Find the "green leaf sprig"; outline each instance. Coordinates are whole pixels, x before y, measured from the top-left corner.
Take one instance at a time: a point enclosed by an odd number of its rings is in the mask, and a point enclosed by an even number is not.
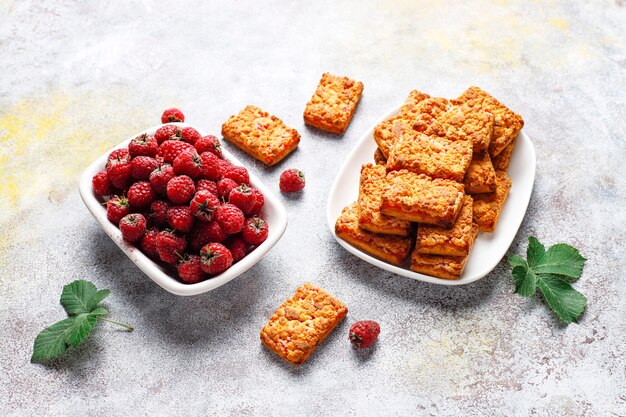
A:
[[[109,289],[98,290],[94,284],[85,280],[77,280],[63,287],[60,302],[65,309],[69,317],[48,327],[39,333],[35,340],[31,362],[42,362],[59,357],[71,346],[77,346],[87,339],[99,321],[107,321],[124,327],[129,331],[133,332],[133,327],[107,318],[108,312],[105,308],[98,306],[110,293]]]
[[[559,243],[546,249],[536,238],[531,236],[529,240],[526,260],[517,255],[512,255],[508,260],[512,268],[512,274],[515,285],[515,293],[525,297],[533,296],[538,290],[542,293],[545,300],[548,305],[562,321],[568,324],[577,320],[582,315],[587,303],[586,297],[572,287],[570,283],[580,278],[586,258],[582,257],[577,249],[567,244]]]

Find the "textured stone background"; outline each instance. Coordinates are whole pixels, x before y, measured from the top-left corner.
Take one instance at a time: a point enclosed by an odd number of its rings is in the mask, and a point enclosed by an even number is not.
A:
[[[0,414],[7,415],[329,415],[508,415],[626,416],[625,296],[626,184],[623,170],[626,156],[626,8],[623,1],[488,1],[287,2],[21,1],[1,0],[0,9],[0,287]],[[439,287],[388,274],[346,253],[331,237],[324,216],[327,193],[344,156],[373,122],[414,88],[436,95],[453,97],[472,84],[481,86],[522,114],[538,155],[537,179],[529,210],[509,253],[523,253],[530,233],[549,245],[561,241],[576,245],[589,260],[577,287],[590,299],[581,323],[563,327],[539,300],[514,296],[510,275],[504,261],[482,281],[463,287]],[[210,293],[186,299],[169,294],[145,277],[105,235],[78,198],[77,177],[95,156],[135,132],[157,123],[162,109],[175,105],[184,109],[189,121],[218,134],[221,122],[250,102],[276,114],[302,133],[301,147],[277,168],[269,169],[234,150],[274,190],[282,168],[301,167],[308,175],[308,187],[300,197],[279,196],[288,208],[290,224],[282,240],[259,264],[238,279]],[[257,333],[276,306],[306,280],[330,290],[350,307],[349,317],[304,366],[294,369],[261,347]],[[113,291],[106,303],[113,317],[136,325],[132,335],[104,323],[87,343],[50,367],[28,363],[36,333],[65,315],[57,300],[63,284],[83,277]],[[323,71],[349,75],[365,82],[364,96],[348,132],[339,138],[303,126],[302,110]],[[346,341],[349,324],[359,319],[377,319],[383,327],[379,343],[369,355],[356,354]]]

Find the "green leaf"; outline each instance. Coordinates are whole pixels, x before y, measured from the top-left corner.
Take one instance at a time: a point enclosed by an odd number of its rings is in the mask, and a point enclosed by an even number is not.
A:
[[[586,259],[582,257],[577,249],[567,244],[561,243],[552,246],[547,250],[541,259],[541,263],[533,267],[536,273],[541,274],[549,274],[562,275],[574,279],[578,279],[582,274],[583,267]]]
[[[56,358],[65,352],[67,348],[67,337],[73,326],[75,318],[71,317],[56,323],[40,332],[36,338],[34,344],[31,362],[40,362]]]
[[[517,255],[513,255],[508,258],[508,261],[512,268],[513,268],[517,266],[522,266],[526,268],[528,267],[526,260],[524,260],[521,256]]]
[[[519,265],[512,268],[512,273],[515,284],[515,293],[525,297],[529,297],[535,294],[536,290],[537,281],[537,277],[535,273],[530,269],[524,266]]]
[[[89,336],[96,325],[98,320],[98,316],[92,313],[82,313],[74,317],[74,321],[69,329],[67,333],[67,343],[75,347],[82,343],[85,339]]]
[[[561,320],[568,324],[577,320],[582,314],[587,304],[587,300],[584,295],[577,291],[565,280],[555,275],[547,274],[542,274],[537,282],[537,284],[550,308],[554,311]]]
[[[64,286],[60,301],[63,306],[69,315],[72,316],[84,313],[89,313],[93,308],[110,294],[110,290],[100,290],[99,292],[94,284],[85,280],[77,280],[65,286]]]
[[[102,307],[97,307],[90,313],[99,317],[100,317],[108,315],[108,310]]]
[[[542,259],[546,251],[544,246],[535,237],[531,236],[529,238],[529,243],[527,249],[527,254],[528,266],[532,267],[536,266]]]

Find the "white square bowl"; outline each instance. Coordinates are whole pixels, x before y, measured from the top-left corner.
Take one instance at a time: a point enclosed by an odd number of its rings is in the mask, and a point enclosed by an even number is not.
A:
[[[265,203],[260,216],[267,222],[269,231],[268,238],[239,262],[235,263],[223,273],[198,283],[192,284],[186,284],[169,274],[167,269],[152,260],[144,254],[134,245],[123,240],[120,229],[108,220],[106,214],[106,209],[93,191],[92,184],[92,178],[98,172],[104,169],[108,156],[113,150],[126,147],[132,139],[144,133],[152,134],[163,125],[158,125],[136,134],[110,149],[94,161],[81,175],[79,185],[79,193],[85,205],[100,224],[106,233],[131,260],[149,277],[156,283],[166,290],[176,295],[187,296],[200,294],[214,289],[223,285],[242,274],[258,262],[278,241],[282,237],[287,225],[287,213],[283,205],[269,189],[254,174],[250,172],[250,181],[252,186],[256,188],[264,195]],[[240,161],[222,147],[224,158],[236,165],[243,165]],[[182,127],[193,127],[204,136],[204,132],[196,127],[185,123],[174,123]]]

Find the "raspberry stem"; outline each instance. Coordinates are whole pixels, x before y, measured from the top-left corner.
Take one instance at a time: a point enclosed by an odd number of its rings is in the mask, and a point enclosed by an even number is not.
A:
[[[114,320],[102,317],[99,317],[99,319],[105,321],[113,323],[124,327],[130,332],[131,332],[135,329],[132,326],[125,324],[119,322]]]

